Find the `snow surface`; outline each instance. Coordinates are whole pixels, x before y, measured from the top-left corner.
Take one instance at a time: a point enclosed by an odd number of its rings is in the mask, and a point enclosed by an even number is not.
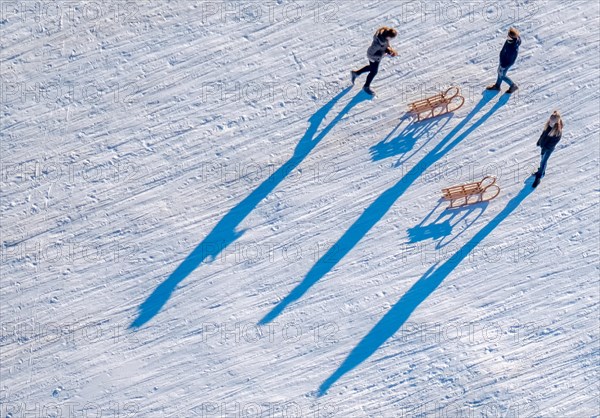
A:
[[[599,78],[600,10],[596,1],[469,3],[377,1],[288,2],[1,2],[2,294],[1,385],[2,416],[106,416],[181,417],[210,416],[395,417],[600,417],[599,343]],[[365,76],[349,87],[349,71],[364,65],[373,32],[384,23],[398,28],[397,58],[385,58],[373,84],[378,96],[372,100],[359,90]],[[494,201],[453,210],[440,201],[440,188],[480,179],[487,174],[496,175],[502,192]],[[499,50],[511,24],[521,29],[523,42],[518,60],[509,74],[522,88],[512,96],[481,92],[495,78]],[[459,84],[467,101],[456,113],[417,124],[405,115],[407,103]],[[535,143],[550,112],[561,110],[566,129],[540,186],[533,192],[530,175],[540,160]]]

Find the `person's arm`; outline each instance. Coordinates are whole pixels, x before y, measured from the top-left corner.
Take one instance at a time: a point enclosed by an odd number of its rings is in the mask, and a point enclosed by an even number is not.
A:
[[[550,139],[552,149],[553,148],[558,144],[561,139],[561,135],[559,135],[555,137],[549,137]]]
[[[391,46],[389,41],[386,41],[387,47],[386,45],[385,53],[390,55],[391,56],[397,56],[397,51]]]
[[[508,47],[508,42],[505,41],[502,47],[499,56],[500,56],[500,60],[502,63],[503,58],[506,56]]]
[[[549,131],[549,127],[543,131],[536,144],[536,146],[541,146],[544,140],[544,139]]]

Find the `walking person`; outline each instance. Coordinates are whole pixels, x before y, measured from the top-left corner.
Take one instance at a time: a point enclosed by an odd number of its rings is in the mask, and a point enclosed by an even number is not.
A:
[[[562,136],[563,122],[559,112],[555,110],[551,115],[545,126],[544,130],[537,142],[537,146],[541,147],[541,160],[540,165],[536,173],[534,173],[535,179],[533,185],[534,189],[539,184],[541,179],[544,177],[547,163],[549,158]]]
[[[506,82],[509,86],[509,89],[505,93],[510,94],[518,89],[518,85],[511,80],[507,75],[507,73],[510,68],[515,62],[517,58],[521,42],[520,33],[516,28],[511,27],[508,32],[508,36],[500,53],[499,59],[498,76],[495,83],[486,87],[487,90],[495,90],[499,92],[502,81]]]
[[[390,41],[398,35],[397,30],[389,27],[383,26],[375,32],[371,46],[367,49],[367,57],[369,61],[369,64],[359,70],[351,71],[351,79],[353,86],[356,78],[367,71],[369,73],[363,88],[365,92],[371,95],[375,94],[370,85],[378,71],[380,62],[384,55],[397,56],[397,52],[390,46]]]

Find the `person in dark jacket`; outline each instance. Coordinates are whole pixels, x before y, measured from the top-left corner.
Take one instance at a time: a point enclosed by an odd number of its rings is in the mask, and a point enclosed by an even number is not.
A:
[[[536,173],[534,173],[535,179],[533,185],[534,189],[538,185],[540,181],[544,176],[547,163],[549,158],[562,136],[563,122],[561,117],[558,111],[554,111],[546,123],[544,130],[537,142],[537,146],[541,147],[541,163]]]
[[[504,81],[510,86],[506,93],[510,94],[518,89],[518,85],[511,80],[507,75],[508,70],[515,62],[517,58],[521,41],[520,35],[518,30],[511,27],[509,30],[507,40],[506,40],[500,53],[499,59],[498,76],[495,84],[486,87],[487,90],[500,90],[501,82]]]
[[[351,79],[353,86],[356,78],[367,71],[369,73],[363,88],[365,92],[373,96],[375,93],[370,87],[370,85],[378,71],[379,65],[381,60],[386,54],[392,56],[397,56],[397,52],[390,46],[390,41],[397,36],[397,30],[385,26],[378,29],[374,35],[372,43],[367,52],[367,57],[369,61],[369,64],[359,70],[351,71]]]

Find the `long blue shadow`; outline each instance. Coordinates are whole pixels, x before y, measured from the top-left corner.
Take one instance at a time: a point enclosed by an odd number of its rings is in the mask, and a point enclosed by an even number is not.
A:
[[[393,186],[382,193],[360,216],[331,248],[318,260],[299,284],[267,314],[258,323],[262,325],[268,323],[275,319],[288,305],[297,300],[336,265],[368,232],[388,211],[395,202],[410,186],[417,179],[428,169],[488,119],[497,110],[507,103],[510,95],[504,95],[483,115],[467,129],[453,140],[452,139],[491,99],[496,94],[489,92],[484,92],[481,99],[470,113],[415,166]]]
[[[160,284],[140,306],[138,316],[132,323],[129,328],[139,328],[155,316],[162,308],[168,300],[178,284],[182,281],[203,262],[213,260],[228,246],[244,234],[244,230],[237,231],[238,226],[275,187],[292,172],[341,119],[357,104],[369,98],[367,94],[362,91],[355,95],[351,100],[330,123],[317,134],[318,128],[326,116],[334,106],[352,88],[347,88],[339,93],[309,118],[309,127],[297,145],[291,158],[274,172],[251,193],[225,215],[210,232],[165,281]]]
[[[356,367],[368,358],[392,336],[397,332],[415,310],[466,257],[469,253],[497,228],[499,224],[507,218],[523,201],[532,192],[531,179],[528,179],[519,193],[507,203],[506,207],[478,232],[462,247],[445,262],[436,268],[437,264],[431,267],[402,297],[384,316],[351,352],[340,366],[320,387],[318,393],[321,397],[338,380],[344,375]]]

